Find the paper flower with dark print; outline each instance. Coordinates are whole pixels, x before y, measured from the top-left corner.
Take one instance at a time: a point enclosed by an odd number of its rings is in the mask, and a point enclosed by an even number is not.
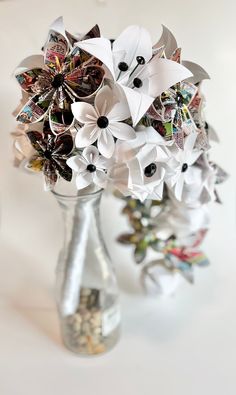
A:
[[[191,115],[189,107],[198,89],[195,85],[187,82],[181,82],[172,87],[155,100],[148,113],[153,120],[152,126],[167,140],[174,140],[179,148],[183,149],[184,145],[184,138],[191,133],[197,131],[197,128]]]
[[[70,167],[66,163],[66,162],[72,151],[74,146],[72,136],[68,133],[66,133],[56,136],[51,132],[49,128],[44,127],[44,131],[41,133],[37,131],[29,131],[26,133],[32,145],[36,152],[36,154],[32,156],[28,162],[28,168],[34,171],[39,172],[43,172],[45,179],[45,189],[50,190],[54,187],[58,179],[58,175],[67,181],[71,181],[72,177],[72,171]]]
[[[23,60],[16,70],[16,78],[22,89],[30,95],[28,102],[24,105],[17,116],[18,121],[24,123],[33,123],[41,121],[48,113],[51,130],[56,134],[65,132],[73,124],[73,115],[71,111],[71,105],[76,99],[80,98],[86,99],[95,93],[102,84],[105,71],[101,68],[101,62],[78,48],[72,49],[71,42],[72,38],[66,34],[63,24],[62,18],[58,18],[52,25],[50,29],[48,39],[44,47],[44,56],[40,55],[31,56]]]

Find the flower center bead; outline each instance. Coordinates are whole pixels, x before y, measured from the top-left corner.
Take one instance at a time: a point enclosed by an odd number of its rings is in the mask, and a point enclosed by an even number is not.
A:
[[[103,129],[107,127],[109,125],[109,121],[107,117],[103,116],[100,116],[97,120],[97,124],[99,128]]]
[[[181,172],[182,170],[182,172],[186,172],[188,168],[188,164],[186,163],[185,162],[182,166]]]
[[[64,81],[64,77],[63,74],[56,74],[53,79],[51,83],[51,85],[54,86],[52,87],[56,89],[58,88],[62,85]]]
[[[138,64],[141,65],[145,64],[145,60],[143,56],[137,56],[136,59]]]
[[[155,173],[157,169],[157,167],[155,163],[151,163],[151,164],[146,167],[145,166],[144,172],[145,176],[149,178],[153,176]]]
[[[118,69],[123,72],[127,71],[128,69],[128,64],[125,62],[120,62],[118,65]]]
[[[139,88],[141,88],[143,84],[144,83],[140,80],[142,79],[136,78],[134,78],[133,83],[134,87]]]
[[[47,149],[44,153],[44,157],[49,160],[52,158],[52,153],[48,150]]]
[[[96,166],[92,164],[90,164],[87,166],[87,170],[91,173],[95,172],[96,170]]]

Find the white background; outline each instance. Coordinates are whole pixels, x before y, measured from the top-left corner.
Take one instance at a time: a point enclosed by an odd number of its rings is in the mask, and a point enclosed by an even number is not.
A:
[[[235,126],[236,104],[235,98],[236,54],[236,7],[234,1],[148,0],[108,0],[104,3],[90,0],[50,1],[0,1],[1,86],[0,91],[0,181],[1,211],[0,278],[0,395],[75,395],[79,394],[94,395],[142,394],[183,395],[211,394],[218,395],[234,395],[236,391],[235,379],[236,349],[236,267],[235,208]],[[123,336],[118,346],[109,354],[93,359],[79,359],[64,349],[61,345],[53,296],[54,272],[58,253],[62,240],[62,226],[59,209],[51,196],[43,191],[41,177],[25,175],[12,167],[11,139],[10,134],[15,124],[11,114],[20,96],[19,88],[10,74],[21,59],[38,51],[43,43],[50,23],[60,14],[64,14],[66,26],[70,31],[86,31],[97,22],[105,36],[114,37],[128,24],[141,24],[150,30],[154,41],[161,33],[161,23],[166,24],[175,34],[183,50],[183,57],[201,64],[213,78],[205,83],[205,92],[207,96],[207,118],[220,134],[221,144],[212,148],[212,158],[231,174],[231,178],[218,189],[225,205],[212,205],[212,228],[203,247],[211,260],[210,268],[196,270],[196,282],[194,286],[184,284],[174,297],[165,299],[145,297],[140,291],[138,284],[138,269],[131,259],[131,250],[115,243],[116,236],[127,227],[126,220],[119,215],[121,203],[107,196],[103,201],[103,229],[110,252],[116,265],[120,287],[123,316]]]

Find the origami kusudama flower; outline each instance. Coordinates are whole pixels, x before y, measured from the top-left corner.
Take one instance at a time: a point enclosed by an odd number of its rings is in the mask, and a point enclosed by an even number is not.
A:
[[[185,67],[177,63],[167,59],[161,58],[161,53],[153,54],[152,44],[150,35],[144,28],[137,26],[130,26],[122,32],[120,36],[113,42],[112,49],[108,47],[105,54],[101,52],[96,57],[100,59],[110,72],[110,77],[115,85],[123,92],[127,100],[134,126],[136,125],[151,105],[155,98],[176,83],[192,76],[192,73]],[[90,48],[90,43],[86,41],[84,42],[75,44],[84,50],[89,52]]]
[[[61,133],[69,129],[73,122],[73,116],[71,110],[71,104],[78,98],[87,98],[94,94],[101,85],[104,77],[104,71],[101,66],[101,62],[95,59],[90,55],[72,49],[71,42],[72,35],[68,36],[63,25],[62,18],[58,18],[52,25],[50,29],[48,39],[44,47],[44,55],[37,55],[28,57],[21,62],[16,71],[16,78],[23,90],[29,94],[29,99],[17,116],[18,121],[24,123],[34,123],[42,120],[48,112],[51,130],[55,133]]]
[[[169,168],[169,173],[166,178],[166,182],[169,187],[174,190],[175,197],[180,201],[182,197],[183,188],[184,184],[193,184],[193,171],[192,166],[203,152],[200,150],[194,149],[194,145],[197,137],[197,133],[192,133],[186,137],[183,150],[176,147],[170,148],[170,151],[172,148],[173,159],[173,163],[171,167],[171,164]]]
[[[78,190],[85,188],[92,184],[94,184],[102,188],[106,187],[108,177],[107,176],[107,170],[109,166],[109,161],[105,158],[99,154],[99,152],[97,148],[93,146],[88,146],[90,147],[85,148],[81,154],[72,157],[67,160],[67,165],[77,173],[76,180],[76,185]]]
[[[119,140],[127,140],[134,139],[136,136],[134,129],[126,123],[122,122],[130,116],[129,108],[124,101],[119,101],[112,90],[108,86],[104,86],[97,94],[95,98],[94,106],[88,103],[82,102],[77,102],[72,105],[72,111],[77,121],[84,126],[78,130],[75,142],[77,148],[82,148],[91,145],[97,141],[98,149],[103,156],[109,158],[113,155],[115,148],[115,144],[114,137]]]
[[[168,148],[173,142],[167,142],[151,127],[139,127],[137,130],[136,139],[118,143],[115,156],[117,163],[114,167],[112,178],[114,183],[118,189],[124,192],[124,184],[120,183],[121,174],[123,173],[123,177],[127,176],[127,191],[125,195],[131,194],[134,197],[143,201],[147,198],[161,200],[162,198],[166,168],[169,162],[172,158],[171,153]]]
[[[45,186],[46,190],[52,189],[55,185],[57,181],[59,175],[67,181],[71,181],[72,177],[72,171],[66,163],[66,161],[74,147],[72,136],[68,133],[65,133],[56,137],[50,130],[50,129],[44,126],[44,131],[41,133],[37,131],[30,131],[26,133],[33,147],[36,152],[36,154],[31,157],[28,162],[28,167],[34,171],[42,171],[45,177]]]

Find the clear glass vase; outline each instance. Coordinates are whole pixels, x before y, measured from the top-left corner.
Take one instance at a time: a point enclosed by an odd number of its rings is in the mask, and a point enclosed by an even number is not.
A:
[[[64,344],[69,349],[79,355],[84,356],[100,354],[109,350],[118,342],[120,331],[120,312],[118,290],[115,273],[101,234],[99,213],[102,190],[78,196],[66,196],[53,192],[62,210],[65,230],[64,235],[64,245],[58,260],[56,285],[57,303],[61,326],[61,331]]]

